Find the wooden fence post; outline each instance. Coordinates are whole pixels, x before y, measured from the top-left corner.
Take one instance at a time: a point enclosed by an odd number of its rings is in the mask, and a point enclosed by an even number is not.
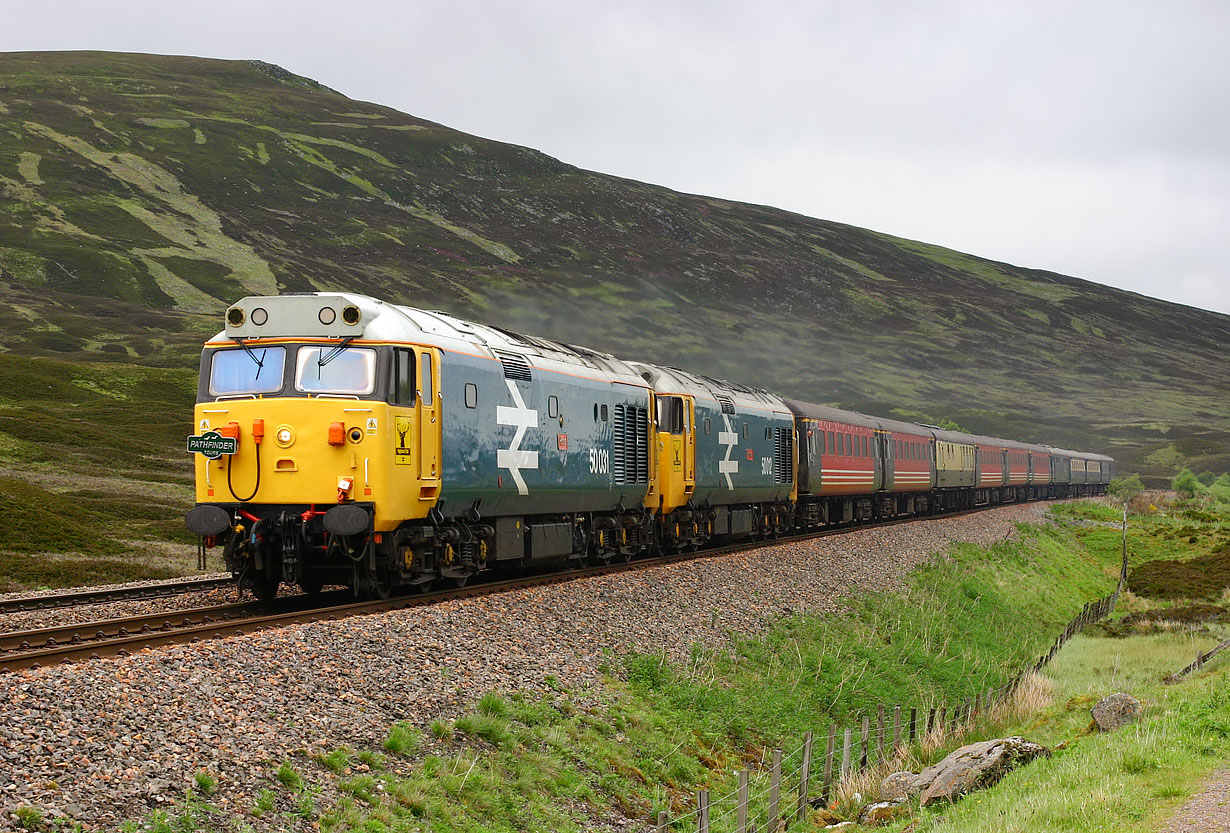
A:
[[[782,753],[781,749],[774,749],[772,756],[772,763],[767,826],[766,824],[767,833],[777,833],[779,822],[779,808]]]
[[[917,707],[911,707],[909,721],[909,740],[910,744],[914,744],[917,739],[917,725],[918,711]]]
[[[824,772],[822,785],[821,798],[822,803],[826,806],[829,804],[830,796],[830,789],[833,775],[836,738],[836,724],[830,724],[828,737],[826,745],[826,750]]]
[[[698,833],[710,833],[709,814],[709,790],[700,790],[697,797],[698,803]]]
[[[844,732],[842,758],[840,780],[843,781],[849,777],[851,764],[852,740],[852,729],[849,727],[845,727]]]
[[[877,763],[885,759],[886,711],[883,703],[879,703],[877,707],[876,758]]]
[[[940,733],[944,733],[947,713],[947,706],[940,706],[937,718],[937,727]]]
[[[893,741],[892,746],[893,752],[895,755],[901,743],[901,729],[902,707],[898,704],[894,706],[893,717]]]
[[[937,711],[936,707],[933,704],[929,709],[926,727],[926,734],[930,734],[934,731]]]
[[[747,833],[748,813],[749,775],[748,770],[744,769],[738,772],[738,792],[736,812],[736,827],[737,833]]]
[[[659,811],[655,828],[655,833],[667,833],[668,815],[666,811]]]
[[[798,795],[798,803],[796,813],[796,819],[801,819],[804,814],[807,804],[812,748],[812,731],[805,732],[800,775],[800,781]]]
[[[861,721],[861,753],[859,770],[862,771],[866,770],[868,763],[868,750],[870,742],[869,729],[870,724],[868,715],[864,714]]]

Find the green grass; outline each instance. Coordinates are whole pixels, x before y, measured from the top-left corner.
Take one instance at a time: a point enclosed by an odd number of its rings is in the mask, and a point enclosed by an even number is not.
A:
[[[997,733],[1018,733],[1050,746],[1066,744],[1049,759],[1040,759],[1011,773],[994,788],[967,797],[954,805],[924,809],[908,824],[911,831],[941,830],[952,833],[994,830],[1006,833],[1046,830],[1056,833],[1141,833],[1158,829],[1184,799],[1199,789],[1204,779],[1230,755],[1230,667],[1223,664],[1176,686],[1162,685],[1161,674],[1182,667],[1192,656],[1192,639],[1187,635],[1160,634],[1117,639],[1078,637],[1069,643],[1045,673],[1054,685],[1054,705],[1027,719],[993,727]],[[1090,730],[1090,708],[1102,697],[1117,690],[1132,694],[1147,704],[1142,721],[1108,734]],[[908,829],[904,823],[889,830]]]

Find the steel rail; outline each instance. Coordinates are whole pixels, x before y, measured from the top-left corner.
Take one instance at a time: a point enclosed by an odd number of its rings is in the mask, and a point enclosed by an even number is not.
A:
[[[465,587],[399,596],[384,600],[355,601],[289,612],[279,612],[228,621],[198,623],[134,634],[119,634],[94,640],[51,645],[0,657],[0,673],[39,668],[52,663],[112,656],[128,656],[143,649],[248,634],[267,629],[425,606],[456,599],[486,596],[509,591],[571,582],[578,579],[646,569],[699,559],[717,557],[773,546],[845,534],[849,532],[910,523],[950,519],[1014,504],[998,504],[933,515],[898,518],[872,523],[847,524],[795,535],[741,542],[721,547],[570,569],[564,571],[486,582]],[[137,619],[151,619],[163,622],[184,618],[189,611],[171,611]],[[50,631],[86,630],[104,623],[82,623]],[[312,600],[311,595],[290,598]]]
[[[284,608],[289,611],[301,610],[331,599],[341,602],[341,597],[354,598],[348,591],[333,591],[315,596],[295,595],[267,601],[244,601],[192,609],[168,611],[102,620],[76,623],[19,631],[0,633],[0,661],[7,654],[71,644],[78,645],[113,638],[162,631],[166,632],[192,626],[250,618],[275,612]]]
[[[234,586],[234,578],[193,579],[154,585],[15,597],[0,600],[0,614],[51,609],[119,601],[147,599],[179,595],[190,592],[225,588]]]

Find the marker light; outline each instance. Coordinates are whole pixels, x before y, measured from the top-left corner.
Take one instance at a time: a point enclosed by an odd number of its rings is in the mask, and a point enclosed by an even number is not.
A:
[[[336,319],[336,311],[331,307],[324,307],[319,312],[318,317],[321,323],[325,325],[332,325]]]
[[[268,322],[268,312],[263,308],[257,308],[252,311],[250,317],[251,323],[257,326],[261,326]]]

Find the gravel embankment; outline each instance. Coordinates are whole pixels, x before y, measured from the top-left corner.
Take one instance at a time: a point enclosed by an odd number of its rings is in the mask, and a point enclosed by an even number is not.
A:
[[[910,569],[956,540],[988,544],[1014,535],[1016,521],[1039,522],[1048,506],[1028,503],[963,516],[860,531],[803,543],[769,546],[745,553],[340,621],[308,624],[194,645],[153,650],[126,658],[0,676],[0,826],[17,824],[12,810],[26,804],[109,829],[179,796],[202,767],[220,774],[219,806],[247,810],[268,778],[271,766],[293,750],[378,745],[392,721],[408,720],[423,727],[434,718],[456,718],[489,690],[545,690],[548,675],[579,691],[595,686],[604,651],[661,650],[683,659],[693,643],[720,648],[731,633],[756,634],[771,620],[790,611],[830,612],[851,587],[894,587]]]

